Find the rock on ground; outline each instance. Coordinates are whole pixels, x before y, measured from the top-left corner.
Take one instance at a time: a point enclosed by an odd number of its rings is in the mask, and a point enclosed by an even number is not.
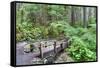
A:
[[[74,60],[70,57],[68,56],[67,52],[62,52],[57,58],[54,63],[59,63],[70,62],[74,62]]]

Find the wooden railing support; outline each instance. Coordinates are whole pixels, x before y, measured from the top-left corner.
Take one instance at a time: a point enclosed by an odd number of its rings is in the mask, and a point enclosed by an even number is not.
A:
[[[40,48],[39,46],[40,53],[40,57],[43,58],[43,50],[42,52],[43,47],[41,43],[40,44]]]
[[[64,49],[63,44],[63,43],[60,44],[61,50],[63,50]]]
[[[54,41],[54,46],[53,44],[54,48],[54,52],[56,55],[57,51],[56,46],[56,41]]]

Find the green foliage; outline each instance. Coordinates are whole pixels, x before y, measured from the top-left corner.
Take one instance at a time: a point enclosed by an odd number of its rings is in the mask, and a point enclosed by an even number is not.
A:
[[[58,27],[60,26],[61,28],[62,24],[56,23],[51,23],[49,29],[49,34],[54,38],[59,36],[60,31]]]
[[[27,41],[31,41],[34,42],[36,40],[41,39],[45,39],[54,38],[58,40],[58,39],[65,38],[70,38],[71,42],[71,46],[70,44],[69,48],[66,48],[66,51],[70,53],[68,54],[76,61],[95,61],[96,59],[96,23],[95,18],[90,18],[88,22],[88,28],[84,28],[81,26],[79,26],[83,24],[80,19],[79,21],[78,19],[78,21],[73,23],[73,26],[72,26],[68,23],[72,23],[66,20],[69,19],[69,13],[67,18],[66,15],[67,17],[67,13],[71,12],[67,10],[71,9],[71,6],[69,6],[66,8],[65,6],[49,5],[48,5],[44,8],[43,9],[44,4],[43,6],[40,4],[36,5],[38,4],[29,4],[25,5],[27,4],[22,4],[22,5],[16,13],[16,40],[17,42],[25,40]],[[75,10],[79,11],[79,8],[75,8]],[[46,26],[46,22],[50,22],[47,24]],[[41,23],[42,20],[46,20],[44,21]],[[43,19],[46,18],[47,18],[47,20]],[[46,17],[42,17],[44,16],[46,15]],[[47,11],[47,15],[46,13]],[[43,23],[45,24],[42,24]]]
[[[90,48],[86,47],[89,45],[86,44],[87,43],[89,42],[84,42],[81,38],[77,37],[73,37],[71,46],[69,46],[71,47],[66,50],[69,51],[71,56],[72,56],[75,61],[95,61],[96,59],[96,54],[94,50],[93,52]],[[93,47],[90,45],[89,46]],[[96,45],[92,45],[94,46]]]
[[[93,34],[91,30],[90,29],[92,28],[87,29],[89,28],[85,29],[87,28],[78,28],[80,27],[76,28],[75,32],[76,30],[76,35],[74,35],[70,38],[72,39],[71,42],[71,46],[67,49],[65,50],[68,51],[69,51],[70,56],[72,56],[75,61],[95,61],[96,59],[96,35],[94,32]]]
[[[86,33],[81,37],[83,41],[86,41],[87,45],[87,46],[90,50],[95,52],[96,48],[96,38],[95,34],[92,34],[88,32],[89,33]]]
[[[96,18],[93,17],[89,18],[89,22],[88,20],[89,24],[95,24],[96,22]]]
[[[93,27],[89,28],[76,27],[76,28],[71,26],[63,21],[59,21],[55,23],[51,23],[52,28],[51,26],[51,28],[55,31],[52,31],[52,33],[56,33],[55,37],[56,36],[59,36],[60,33],[64,31],[65,37],[69,37],[71,40],[72,38],[71,43],[71,44],[69,48],[65,50],[69,51],[71,57],[76,61],[95,61],[96,59],[96,35],[94,32],[93,34],[91,30],[89,30]],[[95,29],[94,30],[95,32]]]

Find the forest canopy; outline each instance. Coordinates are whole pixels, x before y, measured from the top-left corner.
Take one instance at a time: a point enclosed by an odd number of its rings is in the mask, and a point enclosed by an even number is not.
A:
[[[17,3],[16,8],[16,40],[17,42],[24,41],[30,41],[35,42],[36,40],[43,39],[47,39],[54,38],[59,40],[60,39],[65,38],[69,38],[71,42],[71,43],[67,49],[66,47],[65,51],[69,53],[67,54],[74,59],[72,60],[79,61],[96,61],[96,7],[77,6],[61,5],[57,5],[39,4],[33,4]]]

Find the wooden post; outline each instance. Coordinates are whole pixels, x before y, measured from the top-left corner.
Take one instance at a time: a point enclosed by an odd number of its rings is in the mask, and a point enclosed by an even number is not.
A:
[[[60,44],[61,50],[63,50],[63,43]]]
[[[56,46],[56,41],[54,41],[54,53],[57,53]]]
[[[43,54],[42,47],[43,49],[41,42],[40,44],[40,48],[39,46],[40,53],[40,57],[43,58]]]

